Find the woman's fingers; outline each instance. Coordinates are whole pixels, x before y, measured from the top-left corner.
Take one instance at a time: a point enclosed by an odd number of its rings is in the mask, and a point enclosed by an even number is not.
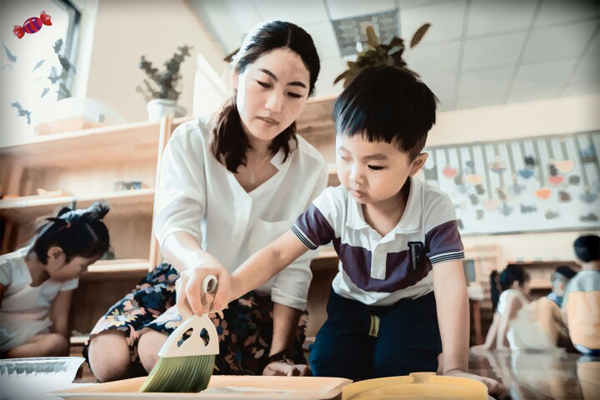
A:
[[[185,290],[188,301],[194,314],[200,316],[208,312],[208,307],[210,304],[205,294],[202,289],[202,281],[208,274],[207,272],[200,269],[192,271],[190,279]]]
[[[226,272],[219,274],[217,288],[212,305],[212,311],[219,311],[223,309],[228,305],[229,299],[231,293],[230,282],[230,274]]]

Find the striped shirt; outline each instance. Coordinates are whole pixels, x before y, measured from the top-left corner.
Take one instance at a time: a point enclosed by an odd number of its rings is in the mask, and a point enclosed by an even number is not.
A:
[[[433,291],[432,264],[465,258],[453,205],[448,196],[436,188],[420,181],[416,178],[411,178],[410,194],[403,214],[396,227],[383,237],[365,221],[361,206],[343,186],[326,188],[296,221],[291,229],[307,248],[312,249],[332,242],[339,257],[338,272],[331,286],[338,295],[370,305],[383,306],[391,305],[403,298],[417,298]]]

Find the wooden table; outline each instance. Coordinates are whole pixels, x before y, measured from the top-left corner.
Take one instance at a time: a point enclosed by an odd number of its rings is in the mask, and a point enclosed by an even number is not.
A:
[[[504,353],[495,352],[483,352],[479,354],[470,353],[469,362],[470,372],[495,379],[503,384],[511,399],[587,399],[600,399],[600,358],[586,357],[576,354],[567,353],[561,350],[551,352],[542,352],[524,351]]]

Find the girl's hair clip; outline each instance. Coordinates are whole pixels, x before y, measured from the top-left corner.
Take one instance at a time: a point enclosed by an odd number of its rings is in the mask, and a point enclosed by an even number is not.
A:
[[[71,223],[67,221],[66,224],[66,226],[65,226],[67,229],[71,227]]]

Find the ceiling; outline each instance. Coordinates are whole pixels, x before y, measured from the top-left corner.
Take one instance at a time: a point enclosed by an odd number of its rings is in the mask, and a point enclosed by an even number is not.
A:
[[[399,13],[399,35],[408,42],[416,30],[425,22],[432,25],[422,42],[413,49],[405,51],[405,58],[410,68],[418,72],[440,99],[441,109],[445,111],[580,95],[600,94],[600,1],[587,1],[523,0],[519,1],[483,0],[374,0],[368,1],[346,0],[187,0],[226,55],[238,48],[244,35],[256,24],[266,20],[277,19],[294,22],[309,32],[315,41],[321,60],[322,69],[317,83],[316,96],[336,94],[342,90],[342,84],[333,85],[334,78],[345,70],[346,61],[355,57],[342,57],[337,43],[332,20],[393,10]]]

